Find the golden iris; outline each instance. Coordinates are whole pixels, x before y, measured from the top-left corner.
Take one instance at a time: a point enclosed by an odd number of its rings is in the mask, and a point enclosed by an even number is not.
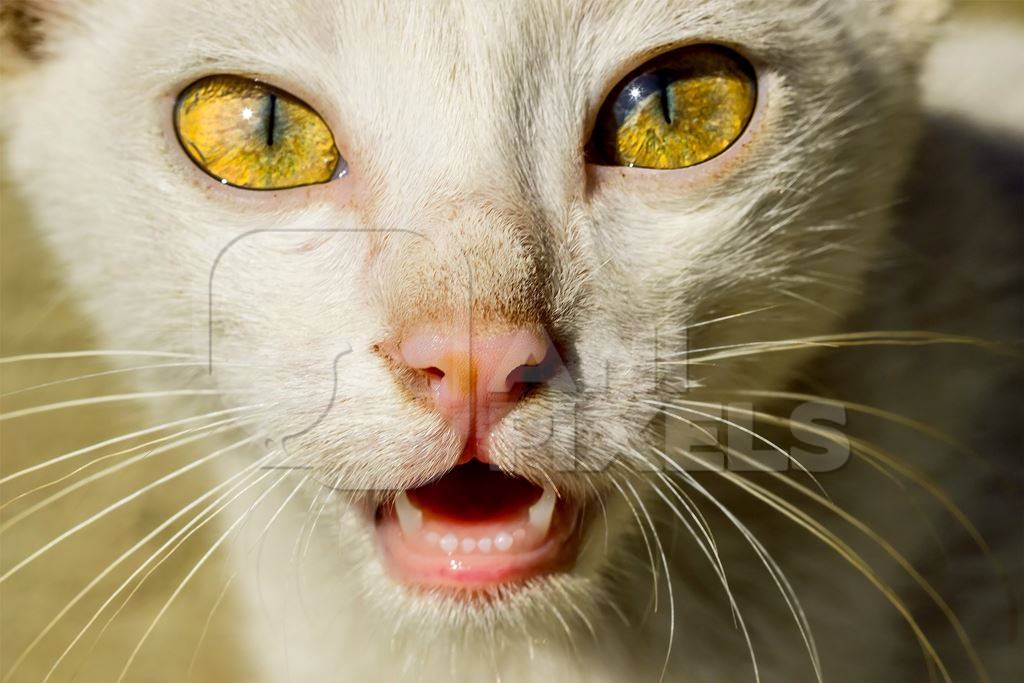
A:
[[[594,151],[603,162],[616,165],[657,169],[676,169],[696,165],[721,153],[739,138],[749,121],[756,101],[756,78],[750,65],[737,54],[722,47],[707,45],[683,48],[655,59],[631,74],[615,89],[599,115],[593,143]]]
[[[285,92],[251,79],[228,75],[216,75],[197,81],[183,91],[177,101],[174,117],[177,134],[186,153],[203,170],[223,183],[247,189],[262,190],[281,189],[326,182],[335,178],[341,159],[330,130],[322,118],[307,104]]]

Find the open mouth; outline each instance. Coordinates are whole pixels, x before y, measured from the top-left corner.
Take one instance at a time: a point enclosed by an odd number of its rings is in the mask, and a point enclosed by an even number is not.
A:
[[[540,487],[524,479],[497,470],[484,463],[473,460],[451,470],[444,476],[424,486],[400,492],[392,504],[381,505],[376,514],[376,533],[385,565],[391,575],[402,582],[427,587],[479,589],[523,581],[536,576],[569,568],[574,562],[578,547],[579,508],[549,487]]]

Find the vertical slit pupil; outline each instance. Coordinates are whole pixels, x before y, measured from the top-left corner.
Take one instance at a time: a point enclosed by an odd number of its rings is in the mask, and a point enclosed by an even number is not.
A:
[[[268,115],[267,128],[267,145],[272,146],[274,142],[274,134],[276,123],[276,106],[277,98],[274,93],[270,93],[269,96]]]
[[[657,73],[660,90],[659,97],[662,113],[665,121],[670,124],[672,123],[672,117],[670,97],[668,88],[671,84],[671,79],[670,75],[663,72]]]

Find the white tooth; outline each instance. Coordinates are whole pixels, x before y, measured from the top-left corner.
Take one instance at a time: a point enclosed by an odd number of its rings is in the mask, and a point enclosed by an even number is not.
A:
[[[476,543],[475,539],[471,538],[464,538],[461,543],[461,547],[463,551],[467,553],[471,553],[476,547]]]
[[[409,536],[418,532],[422,527],[422,511],[413,506],[404,491],[396,496],[395,505],[395,509],[398,517],[399,523],[404,535]]]
[[[556,495],[552,488],[545,486],[542,495],[538,501],[529,508],[529,521],[530,525],[540,531],[541,534],[546,534],[550,526],[556,501]]]
[[[514,540],[511,535],[505,532],[499,532],[494,539],[494,547],[500,551],[506,551],[510,549]]]
[[[445,553],[450,554],[454,553],[459,543],[457,538],[453,533],[448,533],[440,539],[439,543],[441,548]]]
[[[477,545],[479,549],[482,553],[490,553],[492,546],[492,541],[489,537],[484,537],[479,540]]]

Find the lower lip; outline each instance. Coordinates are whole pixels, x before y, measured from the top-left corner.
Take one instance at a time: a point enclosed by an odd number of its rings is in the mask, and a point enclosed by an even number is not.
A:
[[[400,582],[425,588],[445,588],[461,590],[484,590],[510,584],[520,583],[535,577],[569,569],[575,560],[579,545],[579,513],[560,499],[556,505],[550,528],[543,538],[534,538],[518,529],[515,520],[460,524],[430,520],[425,523],[442,532],[452,533],[459,538],[490,538],[496,528],[508,529],[514,540],[508,549],[497,549],[492,543],[485,553],[478,546],[467,552],[461,546],[449,553],[434,545],[424,546],[423,542],[407,540],[392,506],[381,507],[375,522],[376,535],[383,562],[389,574]]]

